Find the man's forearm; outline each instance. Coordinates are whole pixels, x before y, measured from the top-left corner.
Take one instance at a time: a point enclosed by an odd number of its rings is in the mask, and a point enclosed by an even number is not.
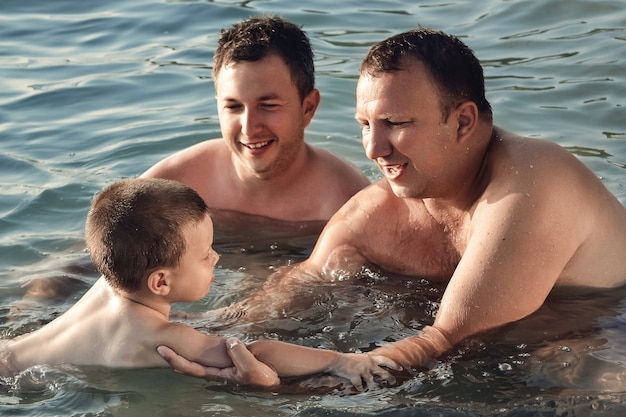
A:
[[[453,347],[441,331],[431,326],[426,326],[419,335],[394,342],[376,349],[371,352],[373,353],[385,356],[393,360],[408,370],[428,367],[431,362]]]
[[[283,318],[295,309],[309,308],[317,299],[316,294],[311,292],[312,283],[324,282],[322,277],[296,265],[281,268],[276,272],[268,277],[262,288],[255,291],[247,298],[227,307],[220,309],[219,321],[228,323],[232,320],[238,322],[245,321],[252,322],[272,319]]]

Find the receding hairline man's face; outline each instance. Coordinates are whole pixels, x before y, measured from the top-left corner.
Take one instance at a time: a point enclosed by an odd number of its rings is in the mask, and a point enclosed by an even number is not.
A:
[[[411,60],[402,70],[371,75],[364,72],[359,79],[356,92],[357,102],[355,117],[362,127],[363,145],[368,157],[376,163],[397,196],[420,198],[439,196],[446,185],[450,154],[455,136],[442,117],[439,93],[425,67],[419,60]]]

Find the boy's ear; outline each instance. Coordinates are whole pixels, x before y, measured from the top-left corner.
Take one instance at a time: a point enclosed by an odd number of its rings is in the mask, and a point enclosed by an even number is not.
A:
[[[149,291],[156,295],[167,296],[171,290],[172,277],[169,269],[162,268],[154,271],[149,274],[147,281]]]

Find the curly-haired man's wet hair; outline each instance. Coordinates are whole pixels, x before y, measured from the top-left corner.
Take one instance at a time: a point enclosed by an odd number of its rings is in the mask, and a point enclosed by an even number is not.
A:
[[[313,54],[309,39],[304,31],[294,24],[276,16],[265,16],[261,17],[255,17],[238,23],[229,28],[221,30],[214,58],[213,69],[213,76],[216,81],[221,69],[226,65],[245,61],[250,62],[258,61],[273,53],[279,55],[285,62],[290,71],[292,79],[298,90],[301,100],[314,89],[315,82]]]

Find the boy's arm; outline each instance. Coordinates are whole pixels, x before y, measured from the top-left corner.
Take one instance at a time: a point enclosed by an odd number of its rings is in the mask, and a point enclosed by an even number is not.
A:
[[[376,380],[392,384],[395,382],[395,378],[384,367],[399,371],[403,369],[394,362],[385,356],[379,355],[344,353],[322,349],[306,347],[273,340],[259,340],[247,346],[257,359],[271,366],[278,374],[282,378],[307,376],[315,374],[327,373],[348,379],[357,390],[363,390],[363,381],[371,386]]]
[[[159,333],[159,339],[157,343],[157,352],[169,363],[172,356],[171,349],[196,363],[191,372],[184,372],[198,377],[197,373],[202,372],[202,377],[213,380],[220,379],[225,379],[235,383],[246,385],[252,385],[260,387],[272,387],[278,385],[280,381],[275,371],[265,364],[255,359],[251,353],[246,354],[247,350],[244,345],[235,338],[226,339],[222,337],[213,336],[202,333],[186,325],[177,323],[168,323]],[[243,352],[236,356],[235,360],[231,358],[231,352],[238,344],[243,346]]]
[[[265,364],[256,359],[243,343],[234,337],[230,337],[226,341],[227,352],[234,366],[223,368],[213,367],[190,361],[179,355],[175,351],[168,347],[162,345],[157,347],[157,351],[168,363],[174,369],[187,375],[193,376],[210,380],[224,380],[243,385],[250,385],[258,387],[271,388],[280,384],[280,380],[275,372]]]
[[[212,380],[222,378],[241,384],[270,387],[279,384],[278,377],[297,377],[328,373],[347,379],[359,390],[363,390],[363,381],[370,385],[376,380],[393,384],[395,379],[383,366],[396,370],[402,370],[395,362],[381,355],[356,354],[345,354],[333,351],[306,347],[270,340],[257,341],[251,344],[248,349],[234,337],[227,342],[222,338],[208,336],[181,324],[176,327],[186,327],[187,336],[169,342],[167,346],[158,346],[158,352],[171,366],[183,373]],[[206,345],[199,349],[193,347],[199,343],[204,338]]]
[[[237,366],[231,358],[231,352],[237,343],[237,339],[228,343],[224,338],[207,335],[185,325],[177,323],[168,323],[164,329],[159,332],[161,341],[157,344],[167,346],[183,357],[207,367],[204,371],[193,364],[192,374],[199,373],[211,379],[224,378],[242,384],[270,387],[279,384],[278,378],[300,377],[316,374],[327,373],[348,379],[358,391],[363,389],[363,381],[370,386],[375,380],[392,383],[396,380],[384,367],[397,370],[401,369],[394,361],[382,355],[346,354],[328,350],[312,348],[271,340],[263,340],[252,343],[249,347],[250,352],[259,361],[253,361],[251,357],[244,357]]]

